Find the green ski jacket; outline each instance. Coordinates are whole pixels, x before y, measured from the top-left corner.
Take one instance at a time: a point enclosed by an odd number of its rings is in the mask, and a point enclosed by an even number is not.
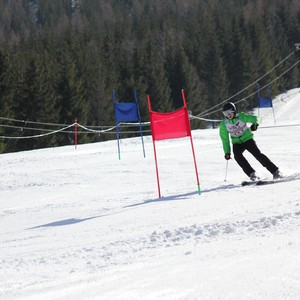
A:
[[[260,124],[260,120],[257,116],[251,115],[242,112],[235,115],[234,119],[226,119],[221,122],[219,130],[219,133],[222,141],[224,153],[227,154],[227,153],[231,154],[230,140],[229,135],[233,144],[241,144],[253,138],[253,133],[247,125],[247,123],[255,123]]]

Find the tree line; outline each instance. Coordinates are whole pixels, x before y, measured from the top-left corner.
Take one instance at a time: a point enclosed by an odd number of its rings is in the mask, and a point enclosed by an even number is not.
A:
[[[148,121],[147,94],[151,96],[153,110],[166,112],[182,106],[181,89],[185,90],[189,110],[194,114],[198,114],[210,107],[214,106],[240,91],[269,71],[285,57],[294,51],[294,44],[300,41],[300,3],[296,0],[90,0],[1,0],[0,8],[0,136],[20,137],[37,134],[37,129],[41,130],[52,124],[73,124],[76,116],[80,124],[98,127],[115,124],[112,91],[116,91],[118,101],[133,101],[133,88],[137,91],[142,121]],[[43,138],[27,139],[0,139],[0,153],[69,144],[74,142],[71,134],[60,133]],[[287,68],[299,59],[296,52],[286,62],[259,82],[262,86],[272,81],[271,89],[274,94],[300,85],[299,65],[276,80],[275,79]],[[92,142],[116,138],[113,134],[82,134],[80,142]],[[255,91],[256,85],[233,98],[233,102]],[[192,128],[200,128],[207,125],[202,121],[192,121]],[[243,108],[256,101],[254,95],[250,100],[242,104]],[[220,112],[214,112],[209,118],[220,118]]]

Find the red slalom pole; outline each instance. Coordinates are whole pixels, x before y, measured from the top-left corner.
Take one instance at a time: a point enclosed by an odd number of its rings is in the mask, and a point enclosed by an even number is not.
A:
[[[75,118],[74,129],[74,139],[75,149],[77,149],[78,139],[78,128],[77,117]]]
[[[195,154],[193,142],[191,131],[189,118],[188,113],[187,107],[186,104],[186,100],[183,88],[182,91],[182,96],[184,104],[184,106],[186,110],[186,121],[189,128],[190,135],[190,139],[192,151],[194,161],[194,165],[195,169],[197,183],[199,196],[201,193],[201,191],[199,178],[197,166]]]
[[[158,167],[156,151],[155,140],[155,136],[152,134],[154,134],[153,127],[152,123],[153,123],[151,116],[152,109],[151,108],[150,96],[148,95],[147,99],[148,101],[148,106],[150,117],[150,125],[152,138],[154,153],[155,162],[156,170],[156,176],[157,180],[158,192],[159,198],[161,198],[160,184],[159,180],[159,176]]]
[[[154,155],[155,159],[156,171],[157,182],[158,188],[158,193],[160,199],[161,197],[160,185],[159,178],[158,167],[157,158],[156,151],[155,142],[153,139]]]

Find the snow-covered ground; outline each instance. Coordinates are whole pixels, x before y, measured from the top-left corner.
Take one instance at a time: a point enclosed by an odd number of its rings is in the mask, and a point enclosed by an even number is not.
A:
[[[217,129],[198,130],[192,131],[202,193],[198,195],[196,178],[189,138],[156,142],[162,198],[158,196],[152,141],[150,137],[145,137],[146,158],[144,158],[140,138],[122,140],[121,149],[122,159],[118,159],[116,141],[79,145],[76,150],[70,146],[0,155],[0,299],[161,299],[300,299],[300,125],[300,97],[299,88],[273,99],[277,126],[275,127],[271,108],[259,111],[263,121],[255,135],[259,148],[287,175],[293,175],[296,180],[272,185],[241,187],[240,183],[246,176],[233,160],[229,161],[227,179],[225,183],[226,163]],[[246,153],[247,157],[260,176],[272,178],[270,173]]]

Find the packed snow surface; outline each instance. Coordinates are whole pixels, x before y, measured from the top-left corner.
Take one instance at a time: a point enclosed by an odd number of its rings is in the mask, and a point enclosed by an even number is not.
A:
[[[241,181],[248,179],[233,159],[228,161],[228,171],[217,129],[196,130],[192,132],[201,189],[199,196],[191,146],[189,138],[176,139],[156,142],[159,176],[162,197],[158,198],[158,191],[152,141],[151,136],[144,136],[146,157],[144,159],[140,137],[123,139],[121,143],[121,160],[118,159],[117,141],[112,141],[85,145],[60,147],[0,155],[0,299],[123,299],[268,299],[300,299],[300,95],[298,88],[274,98],[275,121],[272,109],[259,109],[262,122],[254,136],[259,148],[286,174],[294,180],[269,185],[241,187]],[[271,178],[271,174],[249,154],[244,153],[261,178]]]

